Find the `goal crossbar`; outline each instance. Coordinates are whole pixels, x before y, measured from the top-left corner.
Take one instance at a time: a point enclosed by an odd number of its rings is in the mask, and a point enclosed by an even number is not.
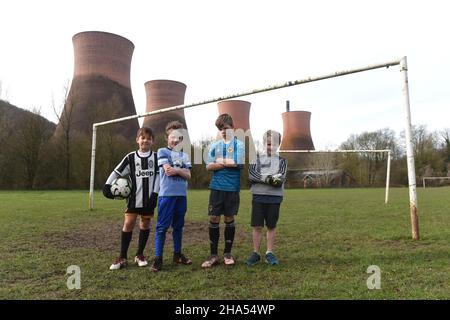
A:
[[[385,204],[387,204],[389,199],[390,176],[391,158],[391,150],[389,149],[375,150],[363,150],[354,149],[352,150],[279,150],[279,153],[387,153],[387,165],[386,176],[385,199]]]
[[[407,59],[405,55],[402,58],[383,63],[370,65],[326,74],[283,83],[270,86],[264,88],[251,90],[235,94],[227,95],[198,102],[189,104],[185,104],[161,109],[137,115],[134,115],[93,124],[91,162],[89,201],[89,209],[93,209],[94,178],[95,170],[95,162],[96,140],[97,128],[105,125],[153,115],[161,113],[184,109],[240,97],[289,87],[308,83],[362,72],[399,65],[402,82],[402,90],[406,116],[405,129],[405,133],[408,175],[411,225],[413,239],[419,240],[418,216],[415,168],[412,141],[411,115],[410,108]]]
[[[427,187],[426,186],[426,180],[443,180],[450,179],[450,177],[424,177],[422,178],[423,182],[423,188]]]

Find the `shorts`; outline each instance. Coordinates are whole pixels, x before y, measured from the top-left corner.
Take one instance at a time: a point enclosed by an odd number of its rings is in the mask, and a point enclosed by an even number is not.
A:
[[[239,209],[240,199],[240,195],[238,191],[226,191],[216,190],[212,189],[210,193],[209,200],[208,215],[213,216],[219,216],[223,214],[225,216],[232,216],[237,215]]]
[[[264,221],[268,229],[272,229],[276,227],[278,219],[279,219],[280,203],[263,203],[252,201],[252,206],[251,227],[264,227]]]
[[[154,215],[154,210],[153,210],[150,208],[128,208],[125,210],[125,214],[137,214],[142,216],[146,216],[153,217]]]

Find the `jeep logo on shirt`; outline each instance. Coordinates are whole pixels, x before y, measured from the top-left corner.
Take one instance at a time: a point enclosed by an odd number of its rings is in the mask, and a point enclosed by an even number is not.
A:
[[[144,178],[145,177],[149,177],[153,176],[153,172],[150,170],[143,170],[141,169],[136,171],[136,177]]]

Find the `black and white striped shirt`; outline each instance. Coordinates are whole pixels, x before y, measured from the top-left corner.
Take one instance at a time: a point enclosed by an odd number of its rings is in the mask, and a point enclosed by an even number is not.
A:
[[[157,164],[157,157],[155,152],[151,151],[144,153],[137,151],[128,153],[110,175],[106,183],[110,184],[118,177],[125,177],[129,176],[132,182],[132,191],[130,196],[127,200],[127,207],[131,209],[142,208],[146,208],[150,207],[150,197],[152,193],[159,193],[159,172]]]

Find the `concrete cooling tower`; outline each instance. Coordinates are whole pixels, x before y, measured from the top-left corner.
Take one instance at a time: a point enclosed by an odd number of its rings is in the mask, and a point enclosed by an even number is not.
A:
[[[218,107],[219,115],[224,114],[228,114],[232,117],[234,125],[235,130],[242,129],[244,134],[246,131],[249,138],[246,142],[246,163],[248,163],[249,157],[249,151],[251,151],[250,155],[255,155],[255,147],[251,133],[250,128],[250,111],[251,103],[247,101],[239,100],[226,100],[218,102]],[[238,138],[245,138],[242,136],[238,136]]]
[[[314,150],[314,145],[312,139],[310,130],[310,126],[311,112],[303,111],[288,111],[282,114],[283,126],[283,135],[280,150]]]
[[[165,108],[184,104],[186,88],[185,84],[177,81],[167,80],[152,80],[145,83],[146,99],[146,112],[154,111]],[[152,128],[156,137],[165,137],[165,128],[168,122],[177,120],[183,123],[184,127],[188,130],[186,122],[184,110],[178,110],[145,117],[144,121],[144,125]]]
[[[310,130],[310,126],[311,112],[303,111],[289,111],[289,102],[287,102],[287,111],[282,114],[283,126],[283,135],[280,150],[281,155],[288,160],[287,185],[289,187],[304,187],[302,171],[309,168],[314,155],[312,154],[298,153],[283,153],[282,150],[315,150]]]
[[[232,117],[235,129],[241,129],[245,131],[250,130],[250,125],[249,120],[251,103],[246,101],[240,100],[227,100],[218,102],[219,115],[224,114],[228,114]]]
[[[74,72],[71,87],[55,135],[60,135],[68,123],[71,129],[79,133],[91,135],[93,123],[137,114],[132,95],[130,81],[130,69],[132,56],[134,49],[134,44],[126,38],[107,32],[88,31],[79,33],[73,36],[74,56]],[[134,140],[139,126],[138,120],[134,119],[114,125],[113,133],[122,134],[125,138]]]

